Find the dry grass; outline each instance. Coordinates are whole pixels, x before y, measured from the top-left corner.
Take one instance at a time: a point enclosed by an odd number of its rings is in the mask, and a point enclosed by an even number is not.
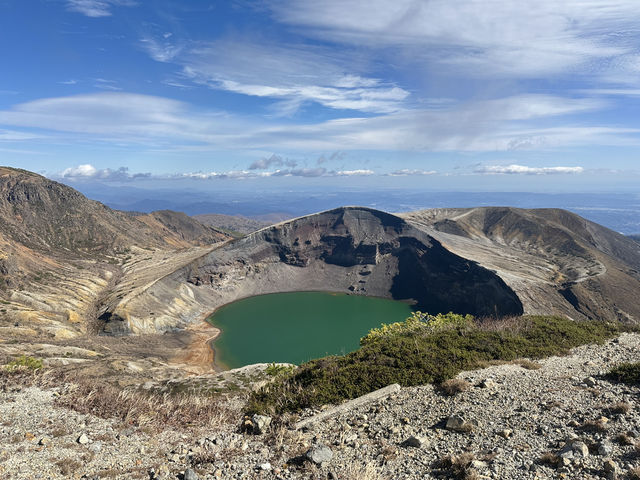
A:
[[[69,477],[80,468],[84,465],[80,462],[71,458],[66,458],[56,461],[55,463],[59,468],[62,475]]]
[[[513,362],[518,364],[523,368],[524,368],[528,370],[537,370],[542,368],[542,366],[540,363],[526,359],[522,359],[515,362]]]
[[[619,444],[627,446],[631,445],[635,445],[635,441],[634,436],[629,433],[622,433],[616,436],[616,440]]]
[[[100,379],[68,375],[60,378],[50,374],[42,383],[49,384],[67,384],[66,390],[57,400],[58,404],[84,414],[90,414],[103,418],[115,418],[129,425],[135,425],[145,429],[149,434],[168,427],[180,428],[197,427],[214,428],[240,416],[233,408],[227,397],[188,393],[180,394],[154,393],[133,389],[124,389],[104,382]]]
[[[595,420],[590,420],[585,422],[580,426],[580,430],[587,432],[605,433],[607,430],[607,422],[602,419]]]
[[[449,396],[454,396],[467,390],[472,386],[466,379],[450,379],[443,382],[439,386],[439,390],[443,393]]]
[[[531,321],[527,317],[519,316],[505,316],[500,318],[492,317],[487,317],[477,318],[475,321],[476,325],[481,329],[485,331],[509,331],[517,334],[522,332],[531,327]]]
[[[630,480],[640,480],[640,466],[637,466],[630,469],[627,474],[627,478]]]
[[[348,465],[342,470],[340,472],[338,477],[342,480],[387,480],[385,476],[384,478],[376,469],[373,464],[368,463],[364,465],[357,465],[352,463]]]
[[[560,458],[559,459],[558,455],[552,452],[545,452],[540,456],[539,461],[540,464],[550,466],[554,468],[558,466]]]
[[[627,402],[618,402],[606,408],[608,411],[615,414],[626,414],[630,412],[632,408],[631,404]]]
[[[475,459],[475,455],[469,451],[458,455],[448,455],[438,460],[435,465],[447,478],[452,478],[458,480],[475,480],[479,477],[477,471],[472,468],[471,464]]]

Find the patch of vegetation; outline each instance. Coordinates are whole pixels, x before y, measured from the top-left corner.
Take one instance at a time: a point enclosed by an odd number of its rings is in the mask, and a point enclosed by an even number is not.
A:
[[[249,413],[281,413],[331,403],[357,397],[393,383],[410,386],[432,383],[441,383],[456,376],[461,371],[475,369],[494,361],[508,361],[524,358],[538,358],[567,353],[570,349],[583,344],[599,343],[618,334],[625,328],[621,325],[595,321],[576,322],[565,318],[553,316],[532,316],[516,317],[507,322],[502,320],[498,329],[496,322],[475,320],[470,316],[450,314],[432,316],[418,312],[405,321],[375,329],[362,339],[360,349],[343,356],[331,356],[306,362],[289,375],[282,376],[252,395],[248,405]]]
[[[612,369],[607,375],[608,378],[612,380],[634,386],[640,385],[640,361],[635,363],[623,363]]]
[[[281,376],[286,376],[292,374],[296,369],[295,365],[285,365],[281,364],[271,363],[266,367],[265,372],[267,375],[276,377]]]
[[[30,356],[22,355],[14,360],[8,363],[4,368],[9,371],[22,370],[29,370],[34,371],[39,370],[43,368],[43,364],[42,360]]]

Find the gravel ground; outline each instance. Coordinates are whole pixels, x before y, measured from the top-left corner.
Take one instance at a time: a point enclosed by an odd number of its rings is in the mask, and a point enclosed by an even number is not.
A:
[[[214,430],[172,431],[154,432],[64,409],[55,405],[56,389],[25,388],[0,394],[0,479],[112,478],[223,479],[229,478],[398,479],[453,478],[531,479],[562,478],[572,479],[631,478],[630,469],[640,467],[640,421],[640,388],[610,383],[601,376],[620,362],[640,361],[640,334],[626,334],[604,345],[579,347],[568,356],[548,358],[533,365],[508,364],[460,374],[457,378],[469,382],[469,389],[450,397],[429,386],[405,388],[389,398],[356,408],[299,433],[275,424],[263,436],[239,432],[240,416]],[[304,453],[314,448],[319,465],[304,459]],[[453,430],[450,418],[455,416],[460,431]],[[302,416],[314,414],[308,410]]]

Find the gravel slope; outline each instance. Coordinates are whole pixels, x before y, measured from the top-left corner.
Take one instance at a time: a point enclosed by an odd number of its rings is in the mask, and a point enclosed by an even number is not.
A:
[[[468,390],[449,398],[430,386],[406,388],[386,400],[360,407],[300,433],[277,426],[264,436],[239,433],[240,414],[214,430],[181,432],[167,430],[159,434],[63,409],[54,404],[56,392],[33,387],[0,393],[0,478],[12,479],[105,478],[280,478],[401,479],[452,478],[452,469],[438,468],[437,461],[449,455],[472,454],[473,462],[466,471],[467,478],[521,479],[572,478],[581,479],[628,478],[628,470],[640,466],[640,449],[621,443],[621,434],[627,443],[640,442],[640,388],[611,383],[600,376],[617,363],[640,360],[640,334],[626,334],[604,345],[579,347],[566,357],[553,357],[539,362],[542,368],[531,370],[512,363],[458,375],[472,384]],[[328,446],[334,458],[318,466],[302,460],[302,455],[316,442]],[[456,414],[473,427],[471,432],[459,433],[445,427],[447,418]],[[559,456],[557,466],[543,465],[539,460],[546,452]],[[626,403],[629,411],[615,414],[612,405]],[[404,443],[413,435],[416,447]]]

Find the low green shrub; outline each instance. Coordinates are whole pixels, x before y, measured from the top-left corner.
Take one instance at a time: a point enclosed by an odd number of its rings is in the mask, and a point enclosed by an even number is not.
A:
[[[608,378],[612,380],[634,386],[640,385],[640,361],[635,363],[623,363],[612,369],[607,375]]]
[[[43,368],[43,364],[42,360],[30,356],[22,355],[21,356],[12,361],[5,365],[5,369],[9,371],[24,370],[29,370],[34,371],[39,370]]]
[[[569,349],[584,344],[599,343],[619,333],[623,326],[596,321],[576,322],[562,317],[546,316],[529,316],[515,319],[519,328],[511,330],[506,322],[503,329],[483,328],[481,322],[474,322],[472,317],[452,314],[433,316],[417,313],[405,321],[375,329],[362,339],[360,349],[343,356],[331,356],[307,362],[288,375],[284,375],[251,396],[248,406],[249,412],[280,413],[354,398],[393,383],[409,386],[431,383],[440,383],[457,375],[460,371],[478,368],[492,361],[507,361],[522,358],[539,358],[566,353]]]

